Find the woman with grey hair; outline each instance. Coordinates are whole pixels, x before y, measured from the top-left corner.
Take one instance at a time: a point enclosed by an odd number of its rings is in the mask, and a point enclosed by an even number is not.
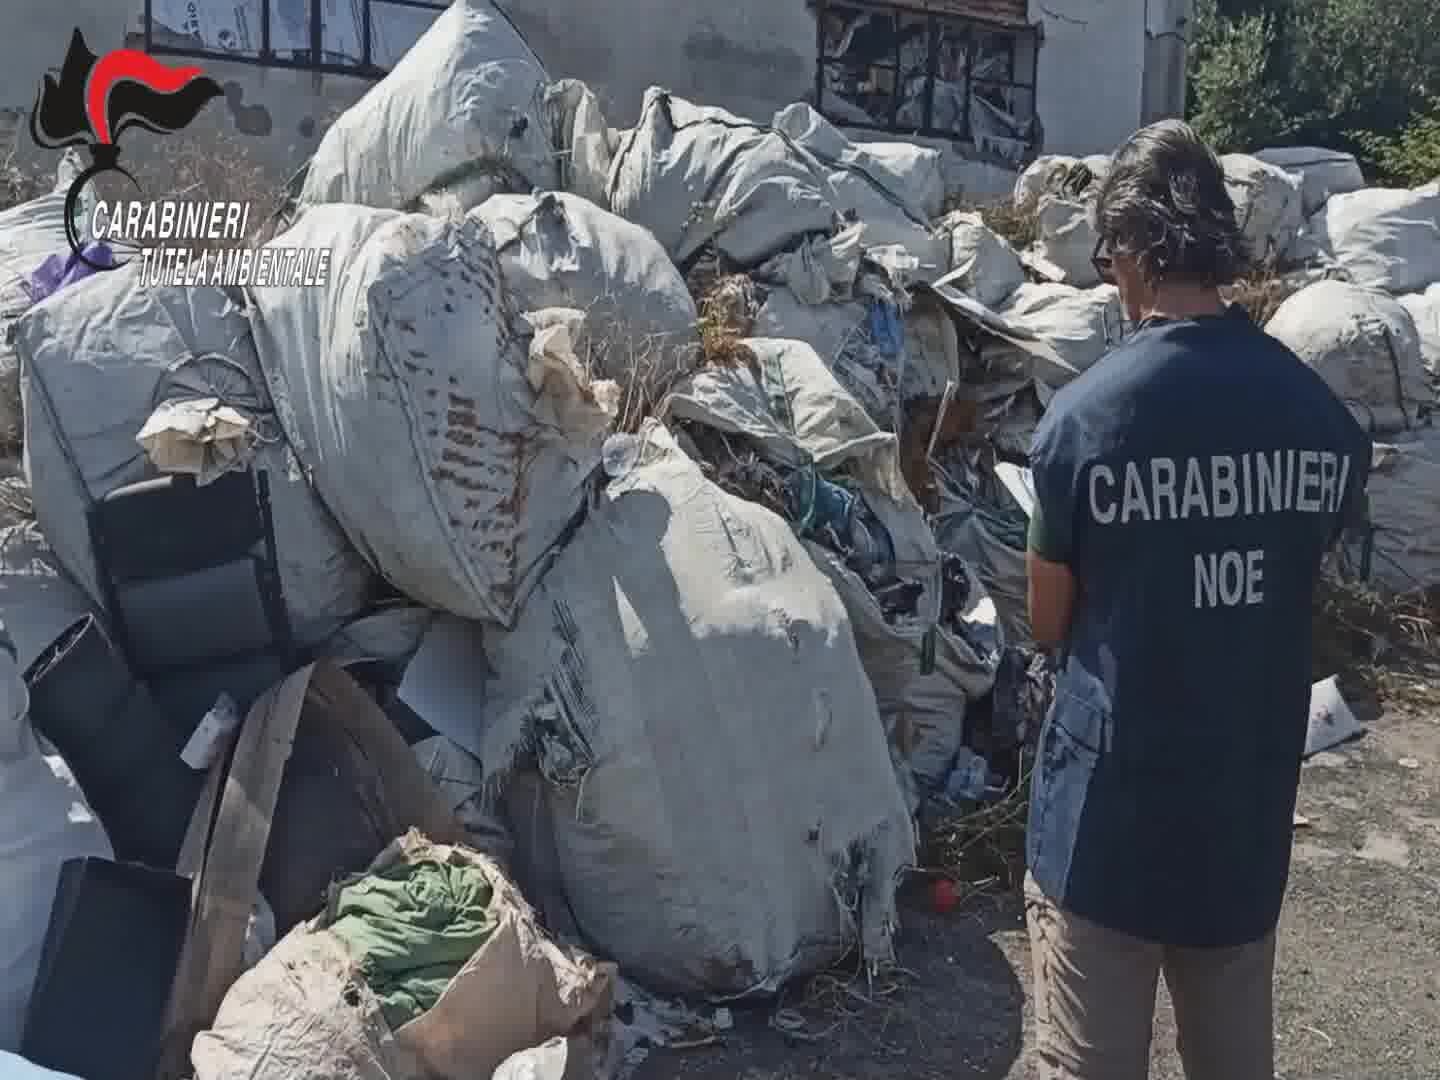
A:
[[[1167,121],[1142,129],[1117,150],[1096,202],[1096,269],[1117,287],[1134,330],[1117,348],[1055,396],[1034,437],[1031,459],[1037,501],[1029,538],[1029,599],[1034,639],[1058,652],[1056,700],[1042,732],[1032,785],[1026,883],[1042,1076],[1083,1080],[1142,1080],[1147,1076],[1157,981],[1163,973],[1175,1006],[1181,1055],[1188,1080],[1273,1080],[1272,982],[1276,927],[1288,878],[1293,813],[1308,717],[1311,607],[1323,556],[1362,502],[1372,448],[1364,432],[1322,380],[1219,292],[1243,270],[1245,253],[1221,166],[1212,151],[1183,122]]]

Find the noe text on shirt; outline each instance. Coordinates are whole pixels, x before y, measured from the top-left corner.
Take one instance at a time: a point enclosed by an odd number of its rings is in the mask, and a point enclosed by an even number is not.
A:
[[[1113,464],[1095,462],[1088,471],[1089,508],[1092,521],[1101,526],[1123,524],[1288,513],[1338,513],[1343,505],[1352,466],[1351,456],[1327,450],[1286,449],[1179,458],[1159,456]],[[1260,604],[1263,600],[1263,549],[1194,553],[1194,603],[1197,608]]]

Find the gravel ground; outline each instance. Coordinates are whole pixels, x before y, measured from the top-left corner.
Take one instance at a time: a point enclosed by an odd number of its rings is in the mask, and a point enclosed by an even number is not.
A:
[[[1277,1075],[1284,1080],[1437,1080],[1440,1076],[1440,905],[1440,681],[1434,673],[1370,717],[1365,737],[1306,764],[1298,810],[1310,823],[1297,828],[1292,881],[1281,933],[1277,980]],[[769,1011],[741,1016],[721,1046],[652,1055],[636,1080],[1024,1080],[1038,1076],[1029,1050],[1032,1021],[1027,999],[1029,956],[1017,895],[990,896],[942,917],[924,909],[922,893],[907,903],[900,958],[910,973],[895,985],[875,986],[829,978],[784,1002],[807,1020],[800,1039],[776,1029]],[[1172,1018],[1162,989],[1152,1061],[1152,1080],[1181,1080]]]

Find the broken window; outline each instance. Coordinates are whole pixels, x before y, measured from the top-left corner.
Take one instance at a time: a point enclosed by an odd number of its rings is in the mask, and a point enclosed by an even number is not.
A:
[[[980,150],[1009,162],[1027,161],[1038,143],[1035,91],[1039,33],[1024,21],[1024,4],[985,0],[983,19],[972,16],[982,5],[976,0],[909,0],[904,4],[815,0],[819,49],[815,95],[817,109],[835,123],[972,142]]]
[[[145,0],[141,20],[144,49],[158,55],[178,55],[355,74],[379,75],[396,64],[447,5],[446,0]]]

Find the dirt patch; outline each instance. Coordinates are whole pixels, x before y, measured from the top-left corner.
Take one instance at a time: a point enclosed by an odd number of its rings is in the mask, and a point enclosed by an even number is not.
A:
[[[1369,694],[1364,704],[1352,702],[1368,729],[1361,739],[1314,758],[1303,770],[1290,890],[1280,932],[1276,986],[1277,1076],[1287,1080],[1433,1080],[1440,1057],[1440,978],[1433,960],[1440,919],[1434,899],[1440,881],[1440,664],[1405,627],[1416,627],[1417,601],[1381,608],[1352,595],[1322,597],[1322,605],[1345,613],[1345,627],[1324,627],[1326,674],[1342,673],[1342,686]],[[1024,802],[1023,794],[975,819],[936,822],[924,847],[928,870],[903,891],[899,976],[876,984],[855,972],[835,973],[793,990],[777,1004],[742,1013],[725,1043],[699,1051],[657,1053],[640,1069],[639,1080],[1032,1080],[1039,1075],[1032,1055],[1033,1021],[1028,999],[1029,955],[1018,888]],[[1182,1080],[1172,1010],[1162,984],[1152,1047],[1151,1080]],[[930,884],[941,875],[957,883],[960,904],[948,914],[935,913]],[[1390,662],[1375,663],[1372,653],[1377,632],[1388,643]]]

